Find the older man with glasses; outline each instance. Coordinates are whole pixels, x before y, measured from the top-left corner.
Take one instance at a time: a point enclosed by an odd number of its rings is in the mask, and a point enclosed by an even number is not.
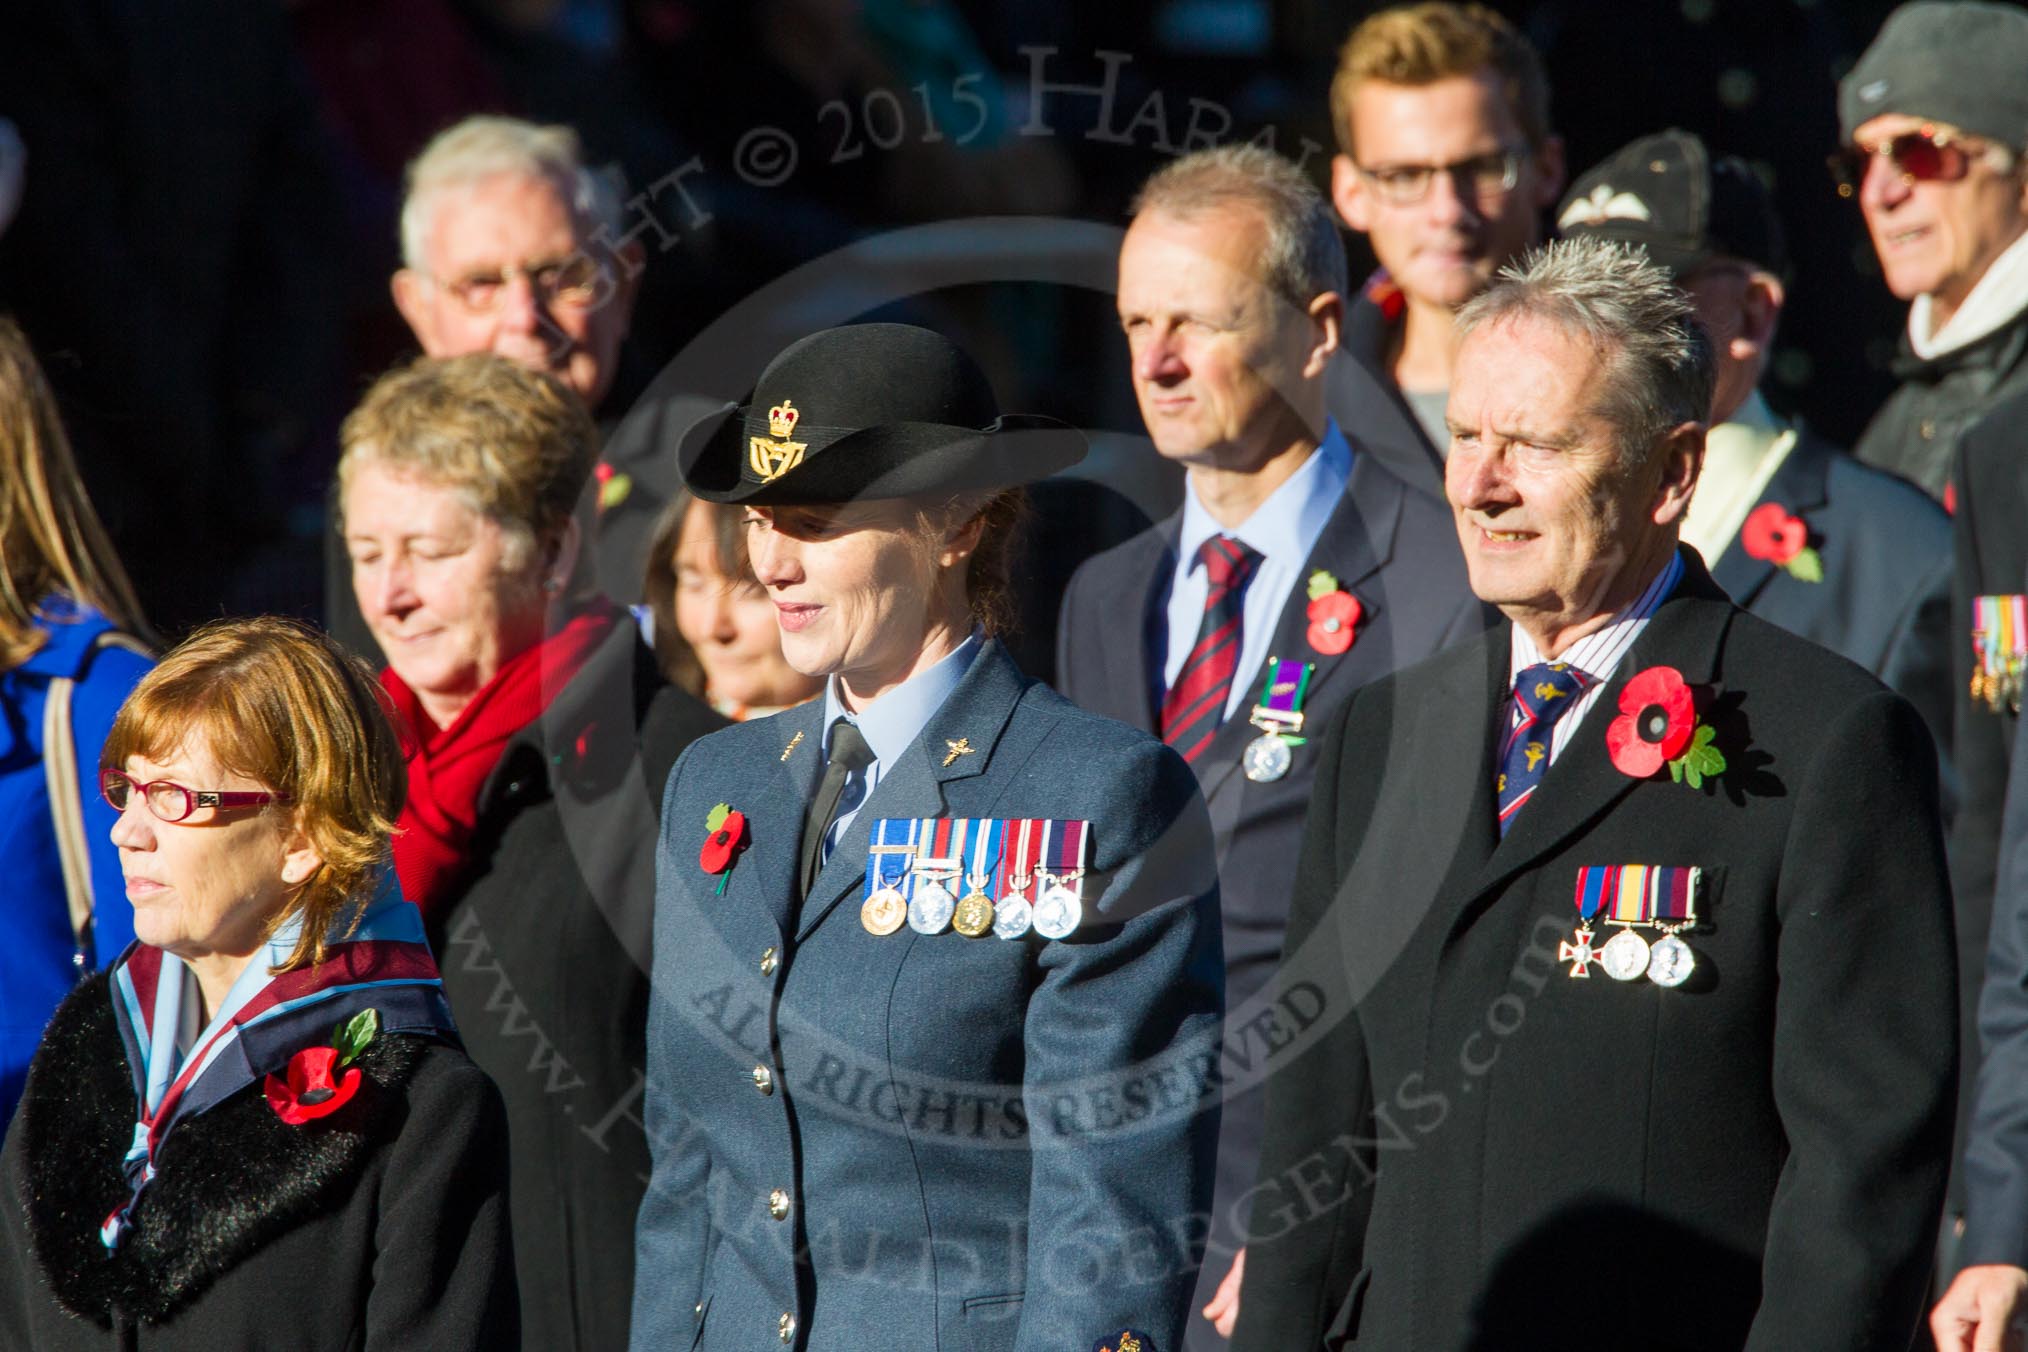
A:
[[[1912,304],[1895,370],[1904,380],[1854,448],[1860,460],[1900,473],[1951,505],[1945,491],[1961,434],[2009,392],[2028,387],[2028,213],[2028,180],[2022,173],[2022,149],[2028,138],[2028,13],[2014,5],[1965,0],[1915,0],[1896,9],[1839,89],[1839,115],[1846,146],[1832,161],[1842,194],[1857,199],[1890,292]]]
[[[1359,446],[1410,482],[1441,498],[1445,400],[1451,382],[1452,314],[1489,284],[1495,271],[1541,238],[1542,212],[1554,203],[1563,181],[1563,146],[1549,128],[1547,80],[1537,54],[1507,21],[1481,5],[1436,2],[1386,9],[1355,28],[1342,50],[1331,90],[1332,119],[1340,150],[1332,165],[1332,198],[1348,225],[1365,234],[1380,266],[1347,310],[1342,343],[1346,356],[1332,373],[1329,410]]]

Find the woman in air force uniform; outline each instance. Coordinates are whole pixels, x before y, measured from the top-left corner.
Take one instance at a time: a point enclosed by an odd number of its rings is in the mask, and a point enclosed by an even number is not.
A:
[[[869,323],[812,335],[778,355],[744,406],[694,428],[680,452],[688,485],[701,499],[742,505],[753,568],[775,604],[786,657],[826,686],[808,705],[701,738],[676,763],[664,794],[645,1111],[655,1166],[638,1222],[634,1349],[792,1347],[859,1352],[868,1347],[1166,1352],[1180,1345],[1210,1197],[1221,987],[1215,871],[1203,807],[1186,764],[1150,736],[1079,710],[1019,671],[993,635],[1008,612],[1009,533],[1022,508],[1020,486],[1077,462],[1083,437],[1048,418],[999,415],[989,383],[965,354],[934,332]]]

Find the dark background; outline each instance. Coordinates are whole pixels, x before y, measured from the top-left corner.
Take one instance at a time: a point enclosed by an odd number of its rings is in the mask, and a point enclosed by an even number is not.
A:
[[[937,286],[883,310],[953,331],[992,369],[1004,407],[1063,416],[1095,431],[1095,468],[1151,513],[1175,491],[1144,449],[1111,305],[1107,237],[1073,223],[1118,227],[1136,184],[1199,133],[1269,137],[1324,185],[1332,150],[1326,93],[1338,45],[1369,4],[1244,0],[529,0],[66,0],[60,5],[9,4],[0,41],[0,112],[19,123],[29,154],[23,210],[0,243],[0,304],[16,313],[52,368],[91,488],[153,615],[170,633],[206,616],[261,608],[317,615],[335,425],[372,376],[408,350],[390,301],[401,168],[431,134],[471,111],[494,110],[577,126],[594,162],[617,164],[644,203],[631,217],[650,262],[613,414],[716,321],[745,320],[772,334],[862,316],[922,270]],[[1835,85],[1892,6],[1826,0],[1552,0],[1500,6],[1544,52],[1573,174],[1639,134],[1677,124],[1753,162],[1770,181],[1790,232],[1795,276],[1769,395],[1838,440],[1850,441],[1891,386],[1887,367],[1905,310],[1884,293],[1855,208],[1832,193],[1823,160],[1836,143]],[[849,244],[929,222],[971,223],[949,257],[905,236],[881,265],[821,266],[756,300],[756,292]],[[1045,497],[1041,548],[1059,562],[1131,527],[1137,516],[1050,518]],[[799,159],[779,184],[734,169],[743,136],[766,125],[790,134]],[[707,383],[738,386],[766,357],[732,349]],[[1359,238],[1348,235],[1356,278],[1372,265]],[[1092,89],[1035,95],[1041,80]]]

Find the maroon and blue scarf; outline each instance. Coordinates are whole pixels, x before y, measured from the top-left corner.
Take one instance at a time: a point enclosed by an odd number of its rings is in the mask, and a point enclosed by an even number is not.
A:
[[[132,1072],[139,1115],[123,1167],[132,1192],[126,1204],[105,1219],[100,1236],[109,1252],[118,1247],[134,1204],[154,1174],[162,1144],[179,1123],[202,1113],[272,1073],[283,1074],[295,1053],[330,1042],[337,1025],[368,1009],[378,1011],[380,1032],[421,1034],[456,1043],[455,1027],[417,907],[403,898],[391,870],[351,936],[332,935],[324,962],[271,976],[271,969],[294,951],[301,922],[286,924],[249,963],[207,1025],[181,1054],[177,1048],[194,982],[181,958],[138,942],[129,948],[110,974],[114,1012]]]

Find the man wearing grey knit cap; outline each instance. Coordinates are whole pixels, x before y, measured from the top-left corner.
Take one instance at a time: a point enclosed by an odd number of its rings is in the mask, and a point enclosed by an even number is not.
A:
[[[2007,393],[2028,386],[2028,186],[2021,153],[2028,144],[2028,12],[2015,5],[1971,0],[1915,0],[1896,9],[1839,88],[1839,114],[1846,147],[1834,160],[1843,195],[1856,197],[1891,293],[1911,302],[1909,322],[1894,368],[1903,381],[1854,448],[1860,459],[1900,474],[1943,498],[1960,434]]]

